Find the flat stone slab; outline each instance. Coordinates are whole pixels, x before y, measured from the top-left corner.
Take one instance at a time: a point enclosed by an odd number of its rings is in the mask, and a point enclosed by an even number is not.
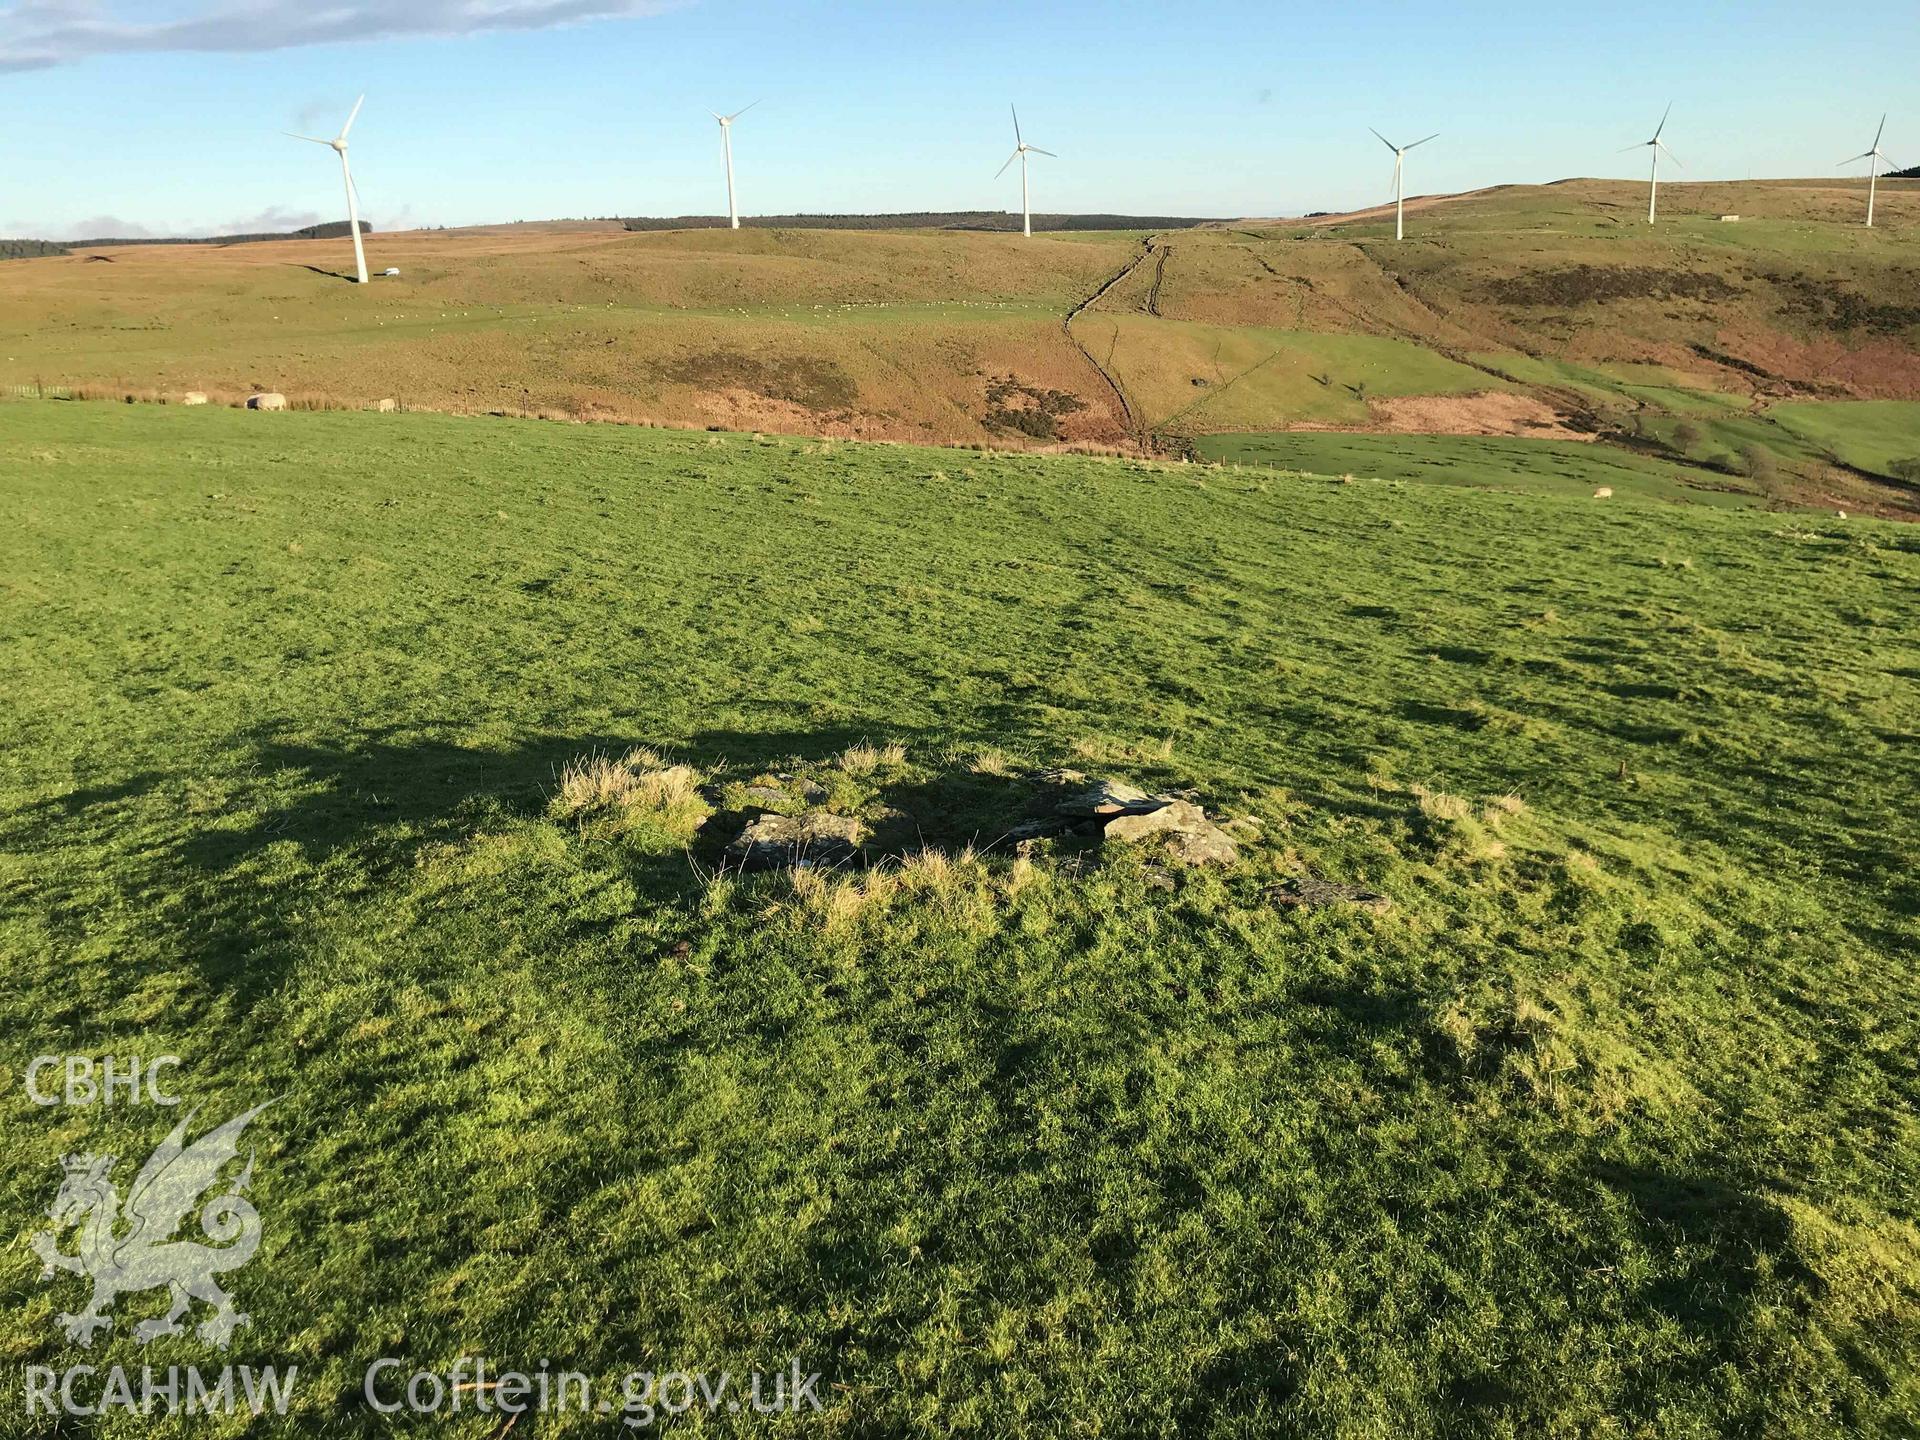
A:
[[[1153,809],[1165,802],[1127,783],[1111,779],[1095,780],[1088,788],[1061,800],[1056,809],[1062,815],[1090,818],[1121,814],[1131,811]]]
[[[1145,842],[1159,840],[1170,858],[1182,864],[1232,864],[1238,859],[1238,849],[1231,837],[1210,821],[1201,807],[1183,798],[1151,797],[1155,808],[1126,812],[1104,822],[1102,840]]]
[[[727,847],[727,855],[744,870],[843,866],[858,861],[860,843],[866,838],[867,827],[857,819],[815,809],[797,817],[768,813],[755,817]]]
[[[1160,843],[1169,859],[1181,864],[1231,864],[1239,858],[1234,840],[1208,818],[1203,808],[1184,794],[1151,795],[1121,781],[1102,780],[1059,805],[1060,814],[1069,817],[1086,817],[1073,827],[1079,832],[1097,836],[1104,842]]]
[[[1240,858],[1237,846],[1227,833],[1211,823],[1204,823],[1200,826],[1167,831],[1164,847],[1169,858],[1186,865],[1218,864],[1231,866]]]

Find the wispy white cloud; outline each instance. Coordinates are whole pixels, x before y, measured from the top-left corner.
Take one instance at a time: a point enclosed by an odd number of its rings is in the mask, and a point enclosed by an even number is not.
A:
[[[530,30],[656,14],[667,8],[671,0],[337,0],[227,0],[185,16],[144,21],[100,0],[20,0],[0,9],[0,72],[40,69],[109,54],[194,51],[240,53],[407,36],[457,36],[492,30]]]
[[[9,226],[9,232],[19,236],[60,241],[105,238],[143,239],[154,238],[154,231],[140,224],[109,213],[82,218],[69,224],[50,227],[36,226],[29,222],[15,222]]]
[[[0,234],[13,239],[26,237],[63,241],[98,239],[145,239],[176,238],[185,239],[248,234],[282,234],[338,218],[310,210],[297,210],[280,206],[270,206],[262,211],[211,224],[203,223],[159,228],[112,214],[96,214],[66,223],[44,224],[16,220],[0,223]],[[402,217],[411,217],[411,209],[403,207]],[[383,229],[400,228],[396,225],[382,225]]]
[[[332,217],[309,210],[295,210],[280,206],[271,206],[262,211],[230,220],[220,224],[191,228],[179,233],[188,237],[245,234],[278,234],[314,225]]]

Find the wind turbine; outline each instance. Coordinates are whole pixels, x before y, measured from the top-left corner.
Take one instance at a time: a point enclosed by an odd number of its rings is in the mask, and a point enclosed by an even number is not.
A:
[[[1671,112],[1672,106],[1671,101],[1650,141],[1624,147],[1621,153],[1647,147],[1651,153],[1651,160],[1648,223],[1655,224],[1659,159],[1663,152],[1676,166],[1681,163],[1660,138]]]
[[[761,101],[757,100],[741,110],[729,115],[722,115],[716,112],[709,112],[719,124],[723,140],[727,186],[730,227],[737,230],[740,226],[735,194],[735,183],[731,143],[731,124]]]
[[[1404,239],[1404,159],[1407,152],[1437,137],[1437,133],[1407,146],[1396,146],[1377,131],[1368,128],[1395,154],[1395,170],[1394,174],[1396,217],[1396,241]]]
[[[364,101],[364,93],[357,101],[337,137],[331,140],[285,132],[292,137],[327,146],[337,153],[341,161],[347,197],[350,226],[355,256],[358,284],[368,284],[368,275],[357,209],[357,197],[348,162],[348,135]]]
[[[1890,172],[1898,170],[1881,149],[1880,143],[1884,130],[1886,117],[1884,113],[1874,141],[1869,151],[1840,163],[1845,164],[1857,163],[1859,159],[1870,159],[1870,179],[1866,223],[1867,228],[1873,227],[1878,170],[1881,163],[1885,161]]]
[[[1018,158],[1022,168],[1023,235],[1031,238],[1030,184],[1027,158],[1029,154],[1038,154],[1058,158],[1054,153],[1026,143],[1022,137],[1015,108],[1010,105],[1016,136],[1016,149],[996,174],[996,180]]]

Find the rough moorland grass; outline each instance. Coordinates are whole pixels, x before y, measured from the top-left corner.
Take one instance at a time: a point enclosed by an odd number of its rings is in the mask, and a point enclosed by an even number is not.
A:
[[[495,409],[808,432],[850,428],[871,438],[984,441],[981,377],[1017,368],[1025,379],[1091,393],[1101,382],[1060,333],[1059,318],[1118,265],[1136,240],[1120,233],[1070,240],[945,232],[753,231],[749,232],[578,233],[420,232],[379,237],[369,261],[403,271],[361,293],[336,273],[351,257],[338,242],[274,242],[235,246],[137,246],[111,251],[109,265],[76,254],[49,265],[9,264],[0,276],[0,385],[120,386],[124,391],[239,393],[258,387],[355,407],[389,396],[415,408],[482,412]],[[795,401],[760,376],[822,369],[857,390],[858,402],[804,385]],[[717,353],[730,362],[714,368],[696,363]],[[1106,424],[1095,438],[1118,439],[1121,431]]]
[[[1920,187],[1890,182],[1876,229],[1861,227],[1858,188],[1848,184],[1675,186],[1667,224],[1644,225],[1634,183],[1583,181],[1562,186],[1514,187],[1418,210],[1418,232],[1405,245],[1375,244],[1386,221],[1330,229],[1246,225],[1172,233],[1074,325],[1075,334],[1126,389],[1131,415],[1058,323],[1138,254],[1143,235],[771,230],[626,233],[539,227],[378,235],[370,259],[403,271],[363,292],[341,281],[342,241],[136,247],[10,262],[0,269],[0,390],[42,386],[110,393],[239,396],[256,387],[347,408],[394,397],[404,408],[541,414],[922,442],[1028,443],[992,421],[985,392],[1003,377],[1081,401],[1057,438],[1112,448],[1143,427],[1173,434],[1371,423],[1367,398],[1526,387],[1557,401],[1574,394],[1606,423],[1743,410],[1761,393],[1920,397],[1920,285],[1909,261]],[[1834,485],[1807,466],[1786,488],[1828,497]],[[1772,447],[1795,473],[1810,449],[1783,432]],[[1712,217],[1731,208],[1758,222],[1724,226]]]
[[[264,1250],[232,1283],[252,1318],[227,1360],[299,1364],[298,1433],[387,1434],[357,1399],[371,1357],[442,1369],[463,1353],[605,1374],[676,1366],[822,1370],[826,1411],[791,1429],[830,1434],[1908,1434],[1920,1397],[1920,985],[1914,973],[1917,532],[1875,523],[1219,471],[504,422],[42,404],[0,411],[0,939],[5,1066],[45,1051],[183,1056],[176,1088],[212,1118],[282,1095],[256,1126]],[[855,877],[707,878],[714,857],[673,764],[747,781],[799,759],[980,848]],[[1158,887],[1144,857],[1023,865],[990,842],[995,786],[1080,753],[1151,785],[1190,785],[1252,838],[1242,867]],[[126,1332],[157,1300],[130,1296],[112,1339],[81,1353],[55,1333],[79,1282],[40,1286],[28,1252],[67,1150],[112,1149],[128,1177],[173,1114],[37,1108],[7,1089],[0,1350],[6,1366],[208,1361],[191,1342],[140,1350]],[[1269,887],[1303,869],[1386,892],[1392,912],[1286,910]],[[530,1433],[605,1432],[607,1420],[568,1416]],[[153,1434],[154,1421],[118,1416],[97,1434]]]

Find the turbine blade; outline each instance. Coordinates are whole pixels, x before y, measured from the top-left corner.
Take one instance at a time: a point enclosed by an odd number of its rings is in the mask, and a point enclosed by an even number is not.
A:
[[[1679,161],[1676,155],[1662,142],[1658,142],[1658,150],[1663,153],[1677,166],[1681,168],[1685,168],[1683,163]]]
[[[1408,150],[1424,144],[1433,139],[1438,137],[1438,131],[1434,134],[1429,136],[1406,147]]]
[[[1658,140],[1671,113],[1674,102],[1670,101],[1655,132],[1655,140]]]
[[[1038,147],[1029,145],[1025,148],[1031,153],[1035,153],[1047,156],[1051,158],[1059,158],[1054,152],[1047,151]]]
[[[1872,158],[1876,152],[1869,151],[1843,160],[1837,164],[1844,165],[1851,164],[1863,159]]]
[[[1622,148],[1618,153],[1625,153],[1642,148],[1646,148],[1655,142],[1635,142],[1637,143]]]
[[[1388,140],[1376,130],[1369,127],[1370,133],[1373,133],[1389,150],[1393,151],[1397,154],[1400,153],[1400,147],[1395,146],[1392,142]]]
[[[1017,108],[1010,104],[1010,109],[1016,134],[1016,140],[1017,146],[1023,142],[1017,115]]]
[[[1878,127],[1872,149],[1878,151],[1883,134],[1887,116],[1884,113]]]
[[[342,142],[346,140],[364,102],[365,96],[363,93],[356,101],[338,137]]]
[[[740,110],[726,117],[729,122],[736,120],[743,115],[759,104],[762,100],[756,99],[756,100]]]
[[[334,142],[321,138],[297,134],[293,132],[281,132],[283,135],[322,145],[331,146]]]
[[[995,174],[996,179],[1000,177],[1014,161],[1020,158],[1022,153],[1022,149],[1017,149],[1000,168]]]

